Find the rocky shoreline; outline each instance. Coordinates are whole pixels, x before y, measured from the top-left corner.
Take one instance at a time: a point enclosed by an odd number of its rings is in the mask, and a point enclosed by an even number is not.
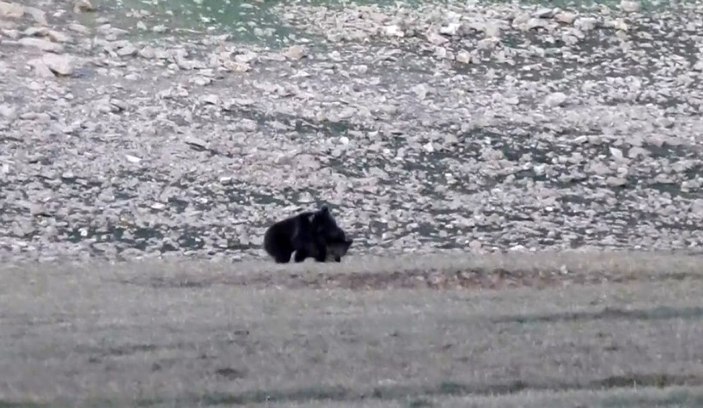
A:
[[[703,2],[645,11],[638,2],[623,1],[618,8],[571,10],[516,5],[332,6],[312,6],[301,2],[278,4],[271,9],[287,28],[306,32],[315,42],[292,35],[282,49],[238,41],[236,33],[177,35],[157,18],[143,12],[136,24],[120,26],[120,20],[85,1],[70,3],[30,1],[0,5],[0,260],[9,261],[99,258],[118,260],[160,256],[234,260],[265,257],[259,245],[265,228],[271,221],[325,202],[355,239],[352,253],[434,252],[447,249],[480,252],[591,247],[614,249],[663,250],[696,249],[703,244],[702,146]]]

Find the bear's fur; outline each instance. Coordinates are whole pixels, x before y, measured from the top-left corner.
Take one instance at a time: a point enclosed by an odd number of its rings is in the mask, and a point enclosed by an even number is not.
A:
[[[277,222],[270,226],[264,234],[264,250],[278,263],[289,263],[291,255],[295,252],[294,262],[302,262],[310,256],[319,262],[325,262],[329,259],[328,254],[328,247],[333,260],[340,262],[342,257],[347,251],[352,242],[337,224],[334,218],[330,213],[327,206],[323,205],[318,211],[306,211]]]

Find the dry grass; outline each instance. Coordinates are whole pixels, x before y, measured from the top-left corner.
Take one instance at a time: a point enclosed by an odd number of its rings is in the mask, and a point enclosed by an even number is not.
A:
[[[88,406],[173,406],[258,404],[285,406],[490,406],[694,406],[703,401],[699,387],[703,384],[703,293],[701,259],[691,256],[631,254],[573,254],[487,257],[432,257],[362,260],[339,265],[250,263],[229,265],[146,263],[112,266],[105,265],[0,267],[0,374],[0,407],[13,402],[72,406],[79,401]]]
[[[351,254],[340,264],[317,264],[311,261],[301,264],[279,265],[269,261],[253,261],[234,263],[208,263],[189,261],[144,261],[133,264],[132,268],[121,265],[115,268],[100,264],[81,264],[80,268],[91,274],[94,269],[106,270],[124,282],[159,287],[197,286],[202,287],[219,284],[264,288],[276,287],[296,289],[301,288],[387,289],[408,288],[425,288],[444,289],[467,288],[545,287],[573,284],[682,279],[700,280],[703,276],[703,268],[698,267],[703,256],[674,253],[575,251],[519,253],[476,255],[460,252],[426,255],[404,255],[389,257],[359,257]],[[34,266],[18,266],[23,270]],[[74,274],[76,267],[69,267]]]
[[[674,408],[695,407],[703,406],[703,389],[699,388],[674,386],[661,388],[649,387],[638,387],[630,389],[611,389],[599,391],[579,390],[555,392],[551,391],[525,391],[512,394],[491,396],[473,395],[455,397],[451,396],[409,397],[405,399],[391,401],[385,400],[377,400],[365,401],[362,405],[366,408],[444,407],[451,408],[543,408],[548,407],[571,408],[596,407],[625,408],[660,407]],[[329,401],[308,401],[301,403],[293,403],[287,402],[267,405],[273,407],[284,406],[294,408],[300,407],[313,408],[326,407],[330,405]],[[356,407],[360,405],[358,401],[336,403],[335,407],[339,408]]]

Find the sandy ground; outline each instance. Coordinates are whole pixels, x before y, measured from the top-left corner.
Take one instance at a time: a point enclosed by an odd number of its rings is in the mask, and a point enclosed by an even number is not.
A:
[[[29,265],[2,268],[0,295],[0,402],[54,406],[59,403],[104,406],[107,402],[119,406],[263,405],[268,406],[590,406],[697,406],[703,399],[703,301],[699,257],[580,253],[555,257],[517,255],[511,258],[457,258],[441,263],[434,259],[360,259],[358,264],[326,265],[307,263],[286,269],[257,262],[226,265],[143,262],[113,266],[98,264],[49,268]],[[455,288],[408,283],[407,274],[412,272],[428,281],[443,274],[487,275],[495,277]],[[569,271],[531,288],[523,284],[556,267]],[[609,268],[599,282],[578,283],[578,276]],[[523,274],[522,284],[496,286],[500,278]],[[393,277],[381,286],[375,285],[371,272]],[[354,291],[338,283],[357,281]],[[435,267],[418,273],[430,261]]]

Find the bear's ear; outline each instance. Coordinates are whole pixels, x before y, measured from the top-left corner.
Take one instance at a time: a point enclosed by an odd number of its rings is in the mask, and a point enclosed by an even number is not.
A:
[[[319,211],[319,212],[321,215],[325,215],[329,213],[329,209],[327,205],[325,204],[326,205],[322,205]]]

